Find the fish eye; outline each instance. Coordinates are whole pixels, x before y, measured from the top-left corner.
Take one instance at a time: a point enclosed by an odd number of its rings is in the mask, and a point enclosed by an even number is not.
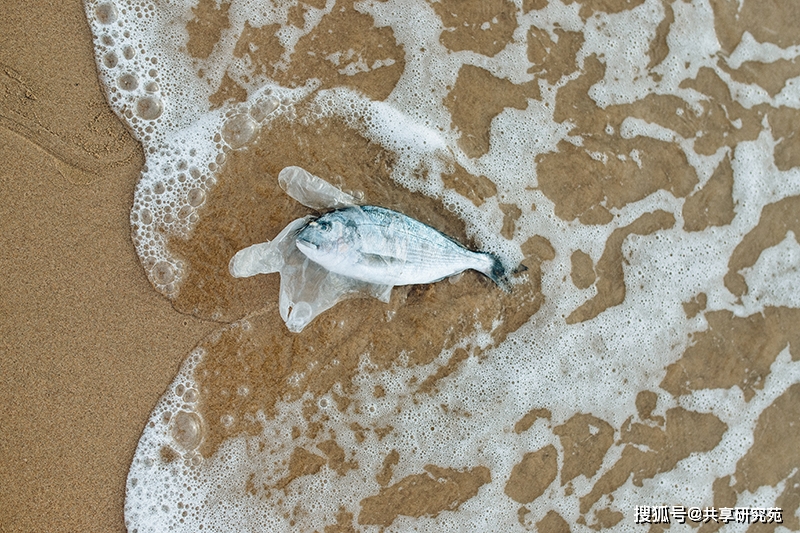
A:
[[[324,231],[329,231],[331,230],[331,226],[330,222],[324,221],[317,221],[317,226]]]

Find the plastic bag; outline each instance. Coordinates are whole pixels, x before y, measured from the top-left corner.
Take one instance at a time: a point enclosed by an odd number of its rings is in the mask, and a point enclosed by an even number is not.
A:
[[[279,174],[278,181],[280,186],[289,196],[306,206],[316,210],[327,210],[356,205],[356,198],[342,191],[333,185],[297,166],[285,167]]]
[[[307,223],[317,217],[307,216],[291,222],[271,241],[252,245],[236,253],[229,263],[229,272],[235,277],[249,277],[259,274],[280,273],[279,311],[289,331],[299,333],[318,315],[344,299],[356,297],[373,297],[385,302],[389,301],[392,286],[368,283],[332,273],[310,260],[298,250],[295,244],[296,235]],[[293,199],[313,209],[332,209],[355,205],[355,198],[320,178],[298,167],[286,167],[279,175],[279,184]]]

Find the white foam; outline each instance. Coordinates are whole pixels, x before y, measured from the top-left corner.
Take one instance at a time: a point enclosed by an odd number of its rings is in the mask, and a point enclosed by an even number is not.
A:
[[[250,92],[248,102],[242,105],[229,104],[213,110],[208,99],[216,90],[230,62],[214,57],[233,52],[231,37],[224,38],[209,60],[198,64],[184,52],[188,38],[183,21],[191,19],[191,2],[155,6],[149,2],[121,2],[87,1],[86,11],[95,38],[98,70],[108,92],[109,103],[142,144],[147,161],[136,189],[131,217],[134,244],[155,288],[166,295],[176,296],[184,276],[184,264],[170,253],[165,241],[171,236],[184,236],[191,232],[198,219],[197,210],[215,183],[214,175],[227,150],[241,148],[253,139],[261,123],[290,110],[292,104],[308,92],[305,88],[290,90],[266,84]],[[96,15],[98,10],[117,13],[114,20]]]
[[[793,46],[783,49],[772,43],[761,43],[756,40],[749,31],[745,31],[742,36],[741,40],[735,49],[726,60],[729,66],[734,69],[739,69],[744,62],[752,62],[771,63],[780,59],[791,60],[800,55],[800,46]]]

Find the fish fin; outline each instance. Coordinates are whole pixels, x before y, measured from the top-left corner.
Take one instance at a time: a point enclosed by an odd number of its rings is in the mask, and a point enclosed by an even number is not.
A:
[[[498,257],[490,253],[486,253],[486,256],[490,259],[491,263],[487,269],[482,272],[491,279],[505,292],[510,293],[511,291],[511,283],[508,277],[507,271]]]

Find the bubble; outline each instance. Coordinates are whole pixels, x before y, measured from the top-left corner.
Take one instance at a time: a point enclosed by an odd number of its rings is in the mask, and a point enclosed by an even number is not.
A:
[[[118,86],[123,90],[127,91],[131,91],[135,90],[138,86],[138,79],[135,74],[130,73],[126,73],[119,77],[118,82]]]
[[[143,209],[140,213],[139,217],[141,221],[144,225],[148,225],[152,223],[152,216],[151,212],[147,209]]]
[[[157,283],[162,285],[167,284],[174,280],[174,272],[172,266],[168,262],[164,261],[160,261],[155,264],[152,270],[153,277]]]
[[[110,68],[114,68],[118,63],[118,58],[115,52],[108,52],[103,58],[103,63],[106,67]]]
[[[227,121],[222,128],[222,137],[233,149],[238,148],[249,142],[254,136],[257,131],[258,125],[250,116],[242,114],[233,117]]]
[[[278,108],[279,104],[279,100],[276,97],[272,96],[259,101],[251,107],[250,114],[254,120],[260,122],[266,119],[266,117]]]
[[[183,395],[183,400],[187,402],[188,403],[193,403],[197,401],[199,395],[197,390],[195,389],[188,389]]]
[[[95,8],[95,16],[98,21],[102,24],[110,24],[116,21],[118,17],[118,12],[116,8],[113,4],[105,3],[100,5]]]
[[[223,426],[227,428],[232,426],[234,422],[234,418],[233,416],[229,414],[221,415],[220,422]]]
[[[163,103],[158,97],[152,96],[147,96],[142,98],[137,102],[136,109],[136,114],[141,118],[145,120],[154,120],[162,114],[163,108]]]
[[[123,50],[123,55],[125,59],[130,60],[135,56],[135,49],[131,46],[126,46]]]
[[[189,205],[193,207],[197,207],[203,204],[205,197],[205,193],[200,189],[196,188],[189,191],[187,198]]]
[[[115,42],[113,38],[109,35],[104,35],[101,40],[104,45],[109,46],[113,46]]]
[[[175,394],[180,397],[184,395],[185,389],[184,385],[180,384],[178,384],[175,389]]]
[[[153,187],[153,191],[154,193],[159,195],[164,193],[166,189],[165,185],[161,182],[157,182]]]
[[[173,418],[171,434],[175,442],[184,449],[190,451],[198,447],[202,439],[202,421],[200,417],[197,413],[184,411],[179,411]]]
[[[151,81],[146,84],[144,88],[149,93],[154,93],[158,91],[159,89],[158,83]]]

